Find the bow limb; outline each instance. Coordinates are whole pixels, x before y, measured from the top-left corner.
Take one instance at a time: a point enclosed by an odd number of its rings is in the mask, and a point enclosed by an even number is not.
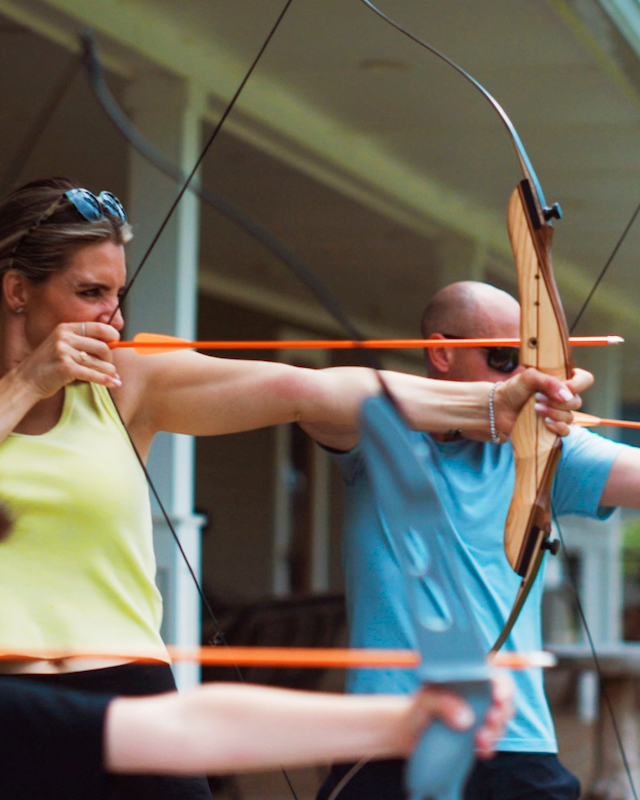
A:
[[[551,268],[550,252],[552,235],[544,225],[553,218],[561,218],[559,205],[546,206],[540,185],[515,128],[500,105],[474,78],[446,56],[380,11],[370,0],[361,0],[376,14],[399,31],[447,63],[477,88],[493,106],[508,130],[525,178],[513,195],[509,208],[509,231],[518,270],[521,299],[528,304],[522,315],[522,340],[532,329],[536,344],[523,349],[523,363],[529,363],[530,350],[536,351],[532,364],[543,369],[550,354],[551,367],[562,367],[562,360],[558,357],[558,348],[563,349],[565,366],[571,365],[563,314]],[[550,547],[548,535],[551,486],[560,451],[544,434],[545,445],[537,434],[541,424],[533,421],[533,402],[523,408],[522,421],[518,421],[514,447],[520,467],[517,474],[518,483],[512,504],[514,511],[506,530],[508,558],[523,579],[508,619],[492,650],[494,653],[504,643],[518,616],[538,572],[546,546],[557,553],[557,543]],[[640,211],[639,204],[615,245],[612,252],[572,325],[574,330]],[[618,741],[633,795],[638,796],[620,737]],[[531,442],[536,442],[535,455],[529,456]],[[596,653],[589,635],[597,670],[600,675]],[[545,289],[539,290],[532,281],[544,282]],[[539,269],[525,269],[533,265],[534,253]],[[534,305],[540,291],[540,306]],[[587,632],[586,618],[581,614]],[[542,533],[535,531],[541,525]],[[540,458],[537,445],[540,441]]]
[[[532,184],[525,178],[513,192],[509,204],[507,217],[510,240],[517,268],[521,309],[521,332],[520,363],[527,367],[532,367],[565,380],[571,377],[573,369],[568,331],[551,264],[553,229],[536,203]],[[515,487],[505,526],[504,541],[505,553],[512,567],[523,579],[510,615],[492,651],[499,649],[509,634],[536,578],[546,549],[554,550],[555,546],[550,543],[551,525],[550,503],[553,480],[562,450],[561,438],[550,432],[534,410],[535,398],[530,398],[519,415],[511,435],[515,464]]]
[[[519,161],[524,178],[514,192],[509,205],[508,218],[509,232],[518,272],[522,310],[521,335],[521,362],[564,378],[570,377],[572,368],[567,329],[551,266],[552,219],[562,217],[558,204],[547,206],[541,185],[516,129],[502,106],[480,83],[450,58],[383,13],[369,0],[361,0],[365,5],[394,28],[447,63],[468,81],[489,101],[506,128]],[[561,451],[558,437],[547,433],[543,422],[537,419],[533,407],[535,400],[531,399],[522,410],[511,437],[516,455],[516,486],[505,532],[505,549],[510,563],[523,580],[510,615],[492,651],[496,651],[504,642],[515,622],[538,572],[551,529],[550,516],[550,496],[553,477]]]
[[[471,729],[459,733],[436,719],[423,735],[407,767],[406,786],[411,800],[429,797],[439,800],[458,800],[474,758],[473,737],[491,702],[492,694],[484,642],[481,638],[458,571],[454,551],[455,531],[440,498],[445,494],[439,476],[420,456],[417,445],[403,420],[387,397],[379,396],[367,399],[362,407],[362,434],[361,445],[367,472],[375,490],[393,551],[402,572],[405,597],[412,612],[416,642],[423,660],[417,670],[420,681],[449,689],[463,696],[475,711],[476,723]],[[425,516],[425,506],[431,510]]]

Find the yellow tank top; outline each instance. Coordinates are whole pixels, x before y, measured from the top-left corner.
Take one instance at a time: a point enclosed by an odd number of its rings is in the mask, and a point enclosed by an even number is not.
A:
[[[156,587],[149,494],[144,476],[106,388],[92,383],[77,383],[67,387],[61,419],[51,431],[36,436],[13,433],[0,445],[0,495],[17,521],[10,538],[0,544],[0,648],[9,648],[19,653],[36,648],[62,648],[79,651],[146,652],[159,649],[159,660],[170,661],[159,634],[162,611],[161,597]]]

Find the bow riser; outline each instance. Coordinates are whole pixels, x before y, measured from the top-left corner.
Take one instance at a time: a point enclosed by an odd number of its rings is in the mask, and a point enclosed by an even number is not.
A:
[[[554,230],[540,214],[528,181],[524,180],[512,193],[507,214],[509,234],[517,269],[521,304],[521,363],[565,380],[571,377],[573,367],[565,318],[553,276],[550,253]],[[534,412],[535,398],[531,398],[519,416],[511,435],[516,467],[516,485],[505,528],[505,552],[512,567],[520,576],[526,576],[540,546],[550,533],[550,496],[554,473],[561,454],[561,441]]]
[[[573,365],[567,324],[553,272],[551,257],[554,230],[541,214],[528,181],[523,179],[512,193],[507,212],[508,231],[517,269],[522,310],[521,325],[521,363],[555,375],[562,380],[570,379]]]
[[[525,179],[516,188],[510,198],[507,216],[509,235],[517,269],[521,307],[521,336],[520,363],[564,380],[571,377],[573,370],[568,331],[562,306],[553,275],[551,260],[553,229],[547,221],[529,181]],[[515,487],[505,526],[504,541],[505,552],[511,566],[523,579],[510,615],[492,651],[496,651],[506,640],[535,581],[546,549],[557,552],[549,541],[551,530],[550,502],[554,476],[562,451],[561,439],[551,432],[534,411],[535,398],[531,398],[520,413],[511,434],[515,465]]]

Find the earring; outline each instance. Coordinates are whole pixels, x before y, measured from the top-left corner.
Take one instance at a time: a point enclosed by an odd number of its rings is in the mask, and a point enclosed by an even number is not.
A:
[[[17,314],[22,314],[24,311],[24,307],[18,307],[15,312]]]

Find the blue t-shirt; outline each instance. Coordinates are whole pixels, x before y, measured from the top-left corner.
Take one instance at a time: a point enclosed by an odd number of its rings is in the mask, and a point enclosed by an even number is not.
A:
[[[428,468],[439,470],[445,493],[441,499],[456,532],[455,549],[460,573],[488,651],[493,646],[511,610],[521,579],[508,564],[503,545],[504,526],[514,487],[515,468],[511,444],[499,446],[464,439],[441,443],[424,433],[412,432]],[[350,641],[352,647],[383,648],[416,648],[411,612],[404,601],[403,578],[367,473],[360,446],[347,453],[334,454],[346,484],[343,548]],[[563,450],[553,490],[553,506],[558,515],[571,514],[606,519],[614,510],[598,506],[612,464],[624,446],[579,428],[563,440]],[[535,752],[557,752],[553,723],[545,696],[541,669],[514,672],[517,711],[497,749],[504,751]],[[347,690],[356,693],[408,693],[416,690],[420,682],[413,670],[351,670],[347,679]],[[540,604],[544,581],[540,574],[507,641],[507,649],[533,651],[542,648]]]

